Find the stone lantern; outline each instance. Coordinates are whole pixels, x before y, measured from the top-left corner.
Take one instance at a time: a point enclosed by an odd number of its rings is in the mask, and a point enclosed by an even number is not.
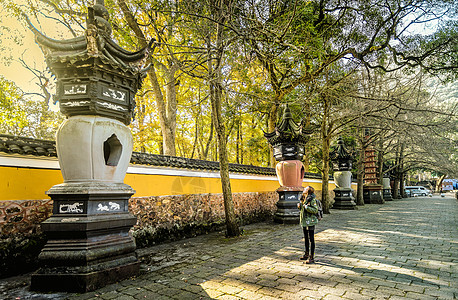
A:
[[[134,53],[124,50],[111,39],[111,26],[108,20],[109,15],[103,0],[97,0],[94,6],[88,8],[87,28],[83,36],[66,40],[54,40],[47,37],[29,24],[45,56],[47,64],[57,79],[57,98],[62,112],[67,118],[59,128],[56,137],[56,147],[64,183],[53,186],[47,193],[53,201],[53,216],[42,223],[42,229],[49,239],[39,256],[40,269],[32,275],[31,288],[35,290],[48,291],[86,292],[137,274],[140,266],[135,253],[135,242],[128,232],[137,219],[128,212],[128,200],[136,192],[123,182],[130,161],[133,145],[132,134],[127,126],[133,116],[135,104],[134,97],[142,82],[144,75],[142,69],[153,42],[143,49]]]
[[[333,165],[334,173],[334,179],[336,186],[334,190],[335,194],[333,208],[338,209],[356,209],[356,204],[353,197],[351,188],[352,176],[351,172],[352,166],[352,157],[345,147],[343,140],[339,136],[337,147],[330,153],[330,157]]]
[[[302,186],[305,170],[301,160],[304,154],[304,147],[309,138],[308,133],[304,132],[302,126],[294,121],[290,109],[286,106],[282,119],[276,127],[274,132],[264,134],[268,141],[273,146],[273,155],[278,162],[276,166],[276,172],[281,187],[276,190],[279,195],[279,200],[277,203],[277,210],[274,215],[275,222],[282,223],[297,223],[299,220],[299,211],[297,207],[304,188]]]
[[[382,179],[383,193],[383,200],[386,201],[393,201],[391,190],[391,185],[390,172],[385,172]]]

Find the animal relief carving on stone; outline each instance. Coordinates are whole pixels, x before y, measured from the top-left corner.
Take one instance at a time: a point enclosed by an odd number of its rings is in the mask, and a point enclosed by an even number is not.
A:
[[[110,210],[120,210],[120,204],[119,204],[115,202],[109,202],[110,208]]]
[[[108,211],[110,210],[107,205],[102,205],[104,204],[100,203],[98,205],[97,211]]]
[[[79,207],[83,205],[83,203],[77,202],[76,202],[72,204],[60,204],[59,207],[59,213],[82,213],[83,211],[83,209]]]

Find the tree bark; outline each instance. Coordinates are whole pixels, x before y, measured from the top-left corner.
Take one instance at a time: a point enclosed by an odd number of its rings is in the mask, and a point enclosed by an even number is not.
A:
[[[239,164],[240,164],[241,157],[240,153],[241,143],[241,131],[240,127],[241,125],[240,118],[237,123],[236,141],[236,163]]]
[[[406,198],[408,197],[406,192],[405,189],[405,174],[403,171],[401,174],[399,183],[400,187],[401,194],[402,198]]]
[[[323,206],[323,212],[327,214],[330,213],[330,207],[331,205],[329,197],[329,166],[330,156],[329,152],[330,146],[330,139],[331,137],[327,127],[328,127],[329,108],[329,104],[328,100],[327,100],[324,95],[323,100],[324,108],[322,121],[321,124],[322,152],[323,154],[322,161],[322,197],[321,201]]]
[[[165,74],[166,84],[165,88],[166,92],[166,110],[165,108],[166,116],[163,110],[160,114],[161,122],[161,126],[166,134],[163,134],[164,148],[164,155],[170,155],[175,156],[176,154],[175,144],[176,134],[176,115],[177,111],[176,84],[176,79],[175,75],[178,70],[177,66],[171,66],[166,70]]]
[[[273,105],[272,103],[272,105],[269,112],[268,125],[268,132],[272,132],[276,130],[275,129],[277,121],[277,117],[279,105],[277,100],[276,99]],[[270,167],[275,168],[277,162],[276,161],[273,154],[273,147],[269,145],[270,161]]]
[[[407,195],[404,188],[405,175],[404,166],[404,151],[405,147],[404,143],[401,143],[399,154],[399,161],[400,173],[399,171],[400,177],[400,189],[401,197],[403,198],[407,198]]]
[[[303,163],[305,172],[309,172],[310,160],[310,151],[308,150],[306,150],[310,148],[307,144],[305,147],[305,150],[306,148],[303,158]],[[310,126],[311,124],[311,113],[308,102],[304,104],[305,108],[304,107],[305,115],[305,121],[303,124],[306,128]]]
[[[394,180],[393,187],[394,190],[393,191],[392,195],[394,199],[399,199],[399,189],[400,187],[399,183],[400,181],[398,177],[396,176]]]
[[[206,144],[205,148],[203,152],[202,159],[206,160],[207,159],[211,144],[211,143],[213,136],[214,127],[213,120],[210,125],[210,131]]]
[[[357,172],[358,170],[357,177],[357,189],[356,200],[356,204],[362,206],[364,205],[364,198],[363,194],[364,180],[364,176],[365,172],[364,170],[365,148],[364,134],[364,130],[362,127],[360,134],[360,149],[359,158],[357,162]]]
[[[442,187],[442,183],[445,178],[446,178],[447,174],[444,174],[443,176],[442,174],[436,184],[435,191],[436,193],[440,193]]]
[[[377,156],[378,174],[378,184],[383,185],[383,159],[384,155],[383,148],[383,139],[381,135],[378,141],[378,151]]]
[[[244,152],[243,139],[244,141],[243,134],[243,130],[242,132],[243,126],[243,122],[240,121],[239,124],[240,143],[240,150],[239,148],[240,154],[240,163],[243,164],[244,164]]]
[[[196,149],[198,150],[198,133],[199,135],[198,126],[198,121],[200,118],[200,108],[199,110],[195,120],[195,128],[194,132],[195,136],[194,138],[193,145],[190,158],[193,160]]]
[[[157,107],[163,140],[163,150],[162,154],[176,156],[175,143],[176,117],[177,104],[176,106],[176,81],[175,74],[178,70],[175,64],[167,68],[164,65],[152,62],[152,66],[147,72],[155,98]],[[148,42],[144,34],[128,6],[124,0],[117,0],[118,3],[124,15],[128,25],[134,32],[141,47],[146,47]],[[158,80],[156,68],[159,64],[165,71],[166,83],[166,99],[165,99]]]
[[[212,119],[216,134],[219,152],[220,174],[224,202],[226,225],[226,235],[229,237],[239,236],[241,234],[236,217],[233,203],[229,173],[229,166],[227,152],[226,135],[221,105],[223,93],[221,68],[224,49],[223,40],[223,31],[224,15],[222,17],[224,1],[219,2],[220,7],[215,7],[215,18],[218,22],[216,24],[216,53],[213,55],[209,36],[208,45],[208,63],[210,98],[212,109]]]
[[[327,136],[326,138],[323,138],[322,145],[323,154],[322,165],[322,198],[323,212],[327,214],[330,213],[330,208],[331,206],[329,194],[329,162],[330,158],[329,154],[330,144],[330,140]]]
[[[393,193],[393,197],[394,199],[398,199],[400,195],[399,192],[400,184],[400,145],[398,140],[398,144],[396,148],[395,167],[393,171],[394,171],[395,175],[394,176],[394,182],[393,186],[394,190]]]

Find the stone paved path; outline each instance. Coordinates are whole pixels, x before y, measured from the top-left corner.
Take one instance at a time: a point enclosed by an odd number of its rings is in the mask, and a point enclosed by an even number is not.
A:
[[[121,300],[144,299],[400,299],[458,299],[458,230],[457,225],[458,201],[450,196],[445,198],[435,197],[422,197],[397,200],[380,205],[366,205],[355,211],[333,211],[318,224],[316,236],[316,265],[307,265],[298,259],[302,255],[303,247],[301,228],[296,225],[282,225],[263,223],[246,226],[244,236],[234,239],[227,239],[217,233],[140,250],[139,254],[143,257],[143,275],[84,294],[32,294],[24,287],[9,291],[10,299],[78,299],[114,299]]]

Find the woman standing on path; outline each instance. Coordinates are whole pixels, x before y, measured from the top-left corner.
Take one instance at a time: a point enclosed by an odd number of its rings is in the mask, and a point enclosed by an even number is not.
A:
[[[314,188],[308,185],[305,189],[302,195],[300,203],[297,205],[300,210],[300,223],[303,229],[304,236],[305,242],[305,254],[299,259],[306,260],[307,265],[308,264],[314,263],[315,242],[314,238],[314,234],[315,226],[318,222],[316,214],[318,210],[314,192]]]

